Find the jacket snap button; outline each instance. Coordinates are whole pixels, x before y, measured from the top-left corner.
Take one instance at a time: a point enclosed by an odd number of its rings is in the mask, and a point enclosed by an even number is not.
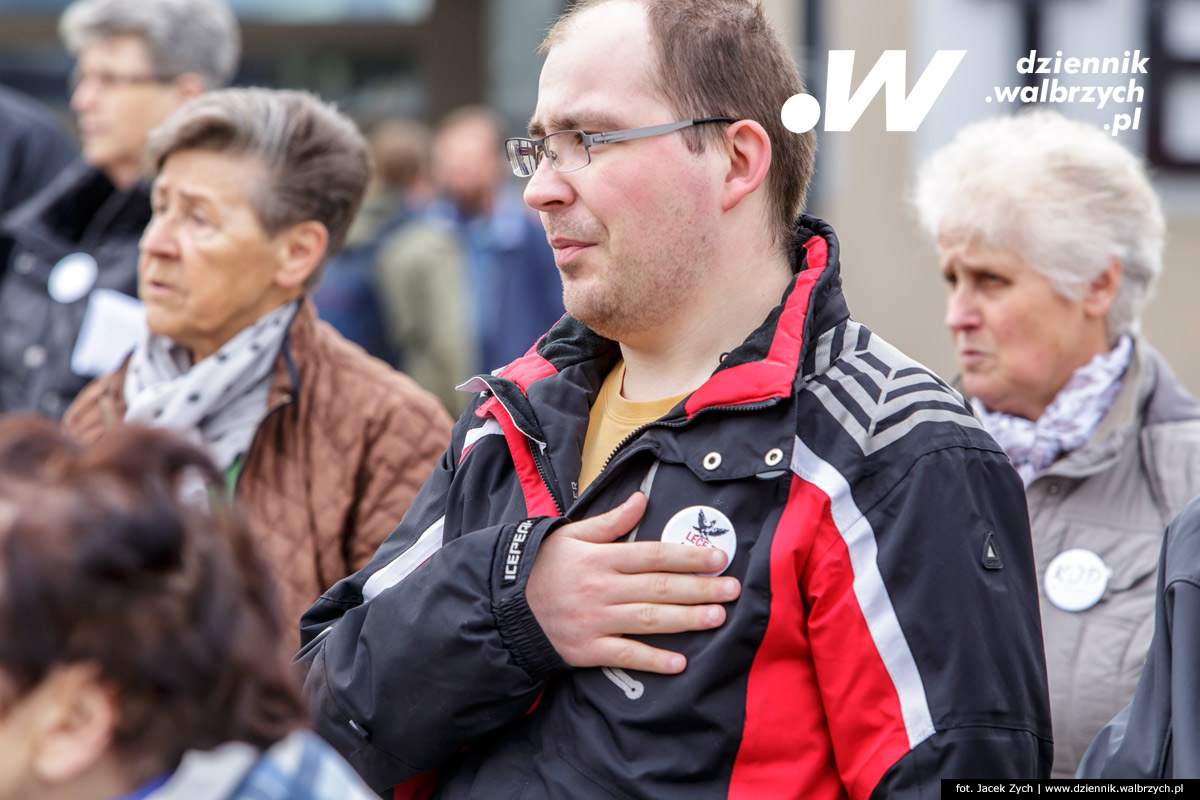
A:
[[[30,369],[37,369],[43,366],[47,359],[47,353],[46,348],[38,344],[32,344],[27,347],[23,354],[23,362],[26,367]]]
[[[37,264],[37,259],[32,253],[26,252],[22,252],[14,259],[13,266],[14,270],[20,274],[29,274],[34,270]]]
[[[1060,492],[1061,488],[1059,484],[1055,483],[1047,487],[1048,493],[1052,495],[1056,495]]]
[[[772,467],[777,465],[782,461],[783,453],[780,448],[773,448],[765,454],[764,459],[765,464]]]
[[[702,463],[705,469],[711,471],[716,469],[722,464],[722,457],[720,453],[714,451],[705,456]]]

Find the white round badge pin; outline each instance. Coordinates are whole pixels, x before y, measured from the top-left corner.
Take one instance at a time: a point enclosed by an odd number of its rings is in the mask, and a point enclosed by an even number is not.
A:
[[[1049,563],[1044,576],[1044,590],[1051,603],[1060,609],[1070,612],[1079,612],[1091,608],[1103,597],[1111,572],[1099,555],[1087,549],[1077,548],[1062,552]]]
[[[693,546],[714,548],[724,551],[728,558],[725,568],[707,575],[720,575],[733,561],[737,546],[736,534],[732,523],[724,513],[710,506],[692,506],[683,509],[672,516],[664,526],[662,537],[663,542],[688,544]]]
[[[85,297],[94,285],[98,276],[98,264],[94,257],[88,253],[76,252],[63,257],[51,270],[48,281],[48,290],[51,297],[57,302],[63,304],[70,304]]]

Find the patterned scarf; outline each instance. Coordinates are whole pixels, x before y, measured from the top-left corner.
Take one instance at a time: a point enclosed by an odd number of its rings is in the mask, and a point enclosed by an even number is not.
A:
[[[166,337],[147,333],[132,352],[123,390],[128,409],[124,421],[178,431],[205,447],[220,469],[227,470],[248,447],[266,410],[274,364],[291,321],[299,307],[299,300],[277,307],[237,334],[214,353],[193,365],[186,349]]]
[[[1049,466],[1062,455],[1080,447],[1091,438],[1105,413],[1110,409],[1121,387],[1132,354],[1132,339],[1126,334],[1111,351],[1095,355],[1088,363],[1078,368],[1036,421],[988,410],[978,399],[971,399],[973,409],[987,430],[1007,454],[1028,487],[1037,474]]]

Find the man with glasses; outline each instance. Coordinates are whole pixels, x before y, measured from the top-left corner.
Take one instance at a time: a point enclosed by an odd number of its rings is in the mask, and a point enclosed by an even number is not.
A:
[[[779,108],[803,86],[785,47],[750,0],[584,0],[551,28],[529,136],[508,141],[507,152],[554,249],[568,313],[524,358],[466,385],[481,393],[457,426],[450,449],[402,522],[365,569],[332,588],[302,619],[306,687],[320,729],[380,792],[405,780],[435,782],[438,797],[934,797],[941,778],[1044,776],[1050,768],[1050,723],[1030,536],[1020,479],[955,391],[849,317],[838,274],[838,243],[829,225],[800,211],[813,160],[814,138],[785,131]],[[395,796],[420,796],[428,788],[405,783]]]
[[[92,377],[112,370],[131,349],[143,326],[136,298],[137,243],[152,213],[141,159],[148,133],[188,99],[228,82],[236,69],[241,39],[235,18],[223,0],[79,0],[66,9],[60,21],[60,35],[78,63],[71,75],[71,107],[78,119],[83,160],[64,171],[54,183],[0,219],[0,254],[10,251],[0,283],[0,412],[33,411],[59,419],[74,397]]]

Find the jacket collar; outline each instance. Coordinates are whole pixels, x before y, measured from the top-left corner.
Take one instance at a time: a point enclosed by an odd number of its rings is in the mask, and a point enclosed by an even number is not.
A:
[[[117,189],[103,173],[80,159],[64,169],[52,183],[27,202],[16,207],[0,221],[0,228],[48,258],[91,245],[98,233],[107,236],[139,237],[151,218],[149,184],[144,180],[123,191]]]
[[[1160,385],[1164,384],[1164,395],[1170,394],[1166,387],[1177,385],[1175,381],[1160,382],[1160,370],[1166,366],[1139,335],[1133,335],[1134,344],[1129,364],[1122,378],[1122,386],[1109,410],[1101,420],[1091,438],[1076,450],[1066,455],[1035,477],[1052,476],[1074,478],[1086,478],[1110,468],[1118,459],[1121,453],[1139,434],[1151,415],[1151,407]]]
[[[316,307],[309,295],[305,295],[283,340],[275,367],[275,371],[268,397],[267,409],[269,414],[281,405],[291,402],[298,396],[303,380],[307,377],[305,368],[309,359],[304,358],[304,354],[310,353],[315,346],[316,329],[319,322]]]

